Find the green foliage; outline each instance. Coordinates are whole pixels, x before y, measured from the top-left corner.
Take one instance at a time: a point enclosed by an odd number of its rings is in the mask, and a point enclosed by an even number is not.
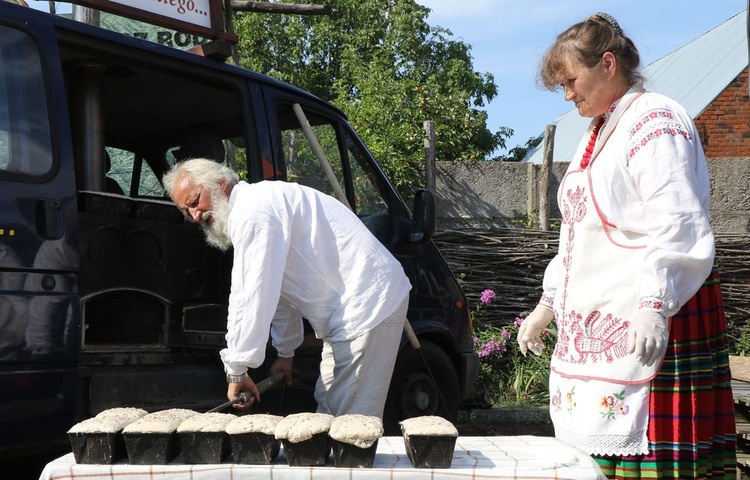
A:
[[[482,160],[498,147],[503,148],[512,131],[504,128],[492,133],[487,127],[487,113],[481,108],[497,95],[497,87],[491,74],[474,72],[469,45],[452,39],[450,31],[425,23],[429,10],[411,0],[331,0],[326,3],[334,12],[329,16],[304,16],[235,12],[234,26],[240,40],[240,62],[244,66],[303,88],[341,108],[364,141],[402,193],[409,195],[423,184],[424,137],[423,122],[435,121],[436,159],[465,160]]]
[[[529,138],[524,146],[517,146],[509,150],[508,154],[506,155],[493,158],[493,161],[497,161],[518,162],[522,161],[530,149],[531,150],[541,144],[544,139],[544,134],[539,136]]]
[[[502,326],[483,324],[482,315],[487,305],[494,301],[485,295],[488,291],[482,293],[482,302],[472,310],[475,329],[474,347],[480,358],[480,371],[476,388],[489,404],[500,404],[504,406],[540,406],[547,405],[550,399],[548,388],[549,380],[550,356],[554,347],[556,332],[553,325],[546,331],[544,337],[545,344],[541,357],[530,353],[525,356],[520,352],[516,339],[519,327],[524,319],[518,318],[508,325]]]
[[[750,356],[750,324],[744,324],[737,329],[737,336],[734,340],[731,354],[739,356]]]

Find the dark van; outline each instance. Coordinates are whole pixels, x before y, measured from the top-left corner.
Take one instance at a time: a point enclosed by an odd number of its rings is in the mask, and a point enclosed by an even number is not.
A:
[[[471,397],[478,369],[466,297],[430,238],[434,227],[434,207],[430,191],[419,191],[410,210],[339,110],[304,91],[222,61],[193,54],[5,2],[0,2],[0,454],[12,454],[67,442],[66,431],[79,420],[116,406],[138,406],[150,411],[180,407],[204,411],[225,401],[226,382],[217,352],[224,344],[231,257],[207,246],[199,228],[188,222],[164,193],[159,179],[171,164],[185,157],[206,156],[230,165],[245,165],[249,182],[269,179],[299,182],[333,194],[333,183],[339,183],[357,215],[402,263],[413,285],[408,316],[421,348],[415,350],[404,336],[387,402],[386,424],[391,433],[401,418],[435,414],[455,418],[461,402]],[[321,344],[310,335],[295,356],[295,384],[267,392],[260,406],[281,414],[313,408],[312,390],[318,371]],[[315,150],[322,150],[338,182],[330,182]],[[268,374],[262,367],[252,374],[258,381]]]

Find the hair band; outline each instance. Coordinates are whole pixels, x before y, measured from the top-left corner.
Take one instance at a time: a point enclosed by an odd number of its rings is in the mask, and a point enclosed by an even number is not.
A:
[[[604,21],[612,27],[618,35],[623,36],[623,31],[614,17],[606,13],[602,12],[598,12],[592,16],[597,17]]]

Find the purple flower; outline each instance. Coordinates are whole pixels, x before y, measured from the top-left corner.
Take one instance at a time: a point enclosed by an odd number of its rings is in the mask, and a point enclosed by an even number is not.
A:
[[[494,340],[490,340],[481,344],[481,349],[479,349],[477,353],[480,358],[485,358],[495,354],[501,358],[507,351],[507,347],[504,341],[502,342],[498,342]]]
[[[496,300],[496,293],[491,289],[487,289],[482,292],[481,297],[481,302],[487,305],[491,304],[492,303]]]

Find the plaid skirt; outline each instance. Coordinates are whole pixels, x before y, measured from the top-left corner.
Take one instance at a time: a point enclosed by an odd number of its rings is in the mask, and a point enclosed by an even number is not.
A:
[[[668,347],[662,368],[652,381],[649,400],[650,408],[648,432],[649,454],[617,457],[607,456],[593,456],[607,477],[613,479],[641,478],[712,479],[736,479],[736,431],[729,359],[729,348],[721,288],[716,266],[712,273],[697,293],[673,316]]]

